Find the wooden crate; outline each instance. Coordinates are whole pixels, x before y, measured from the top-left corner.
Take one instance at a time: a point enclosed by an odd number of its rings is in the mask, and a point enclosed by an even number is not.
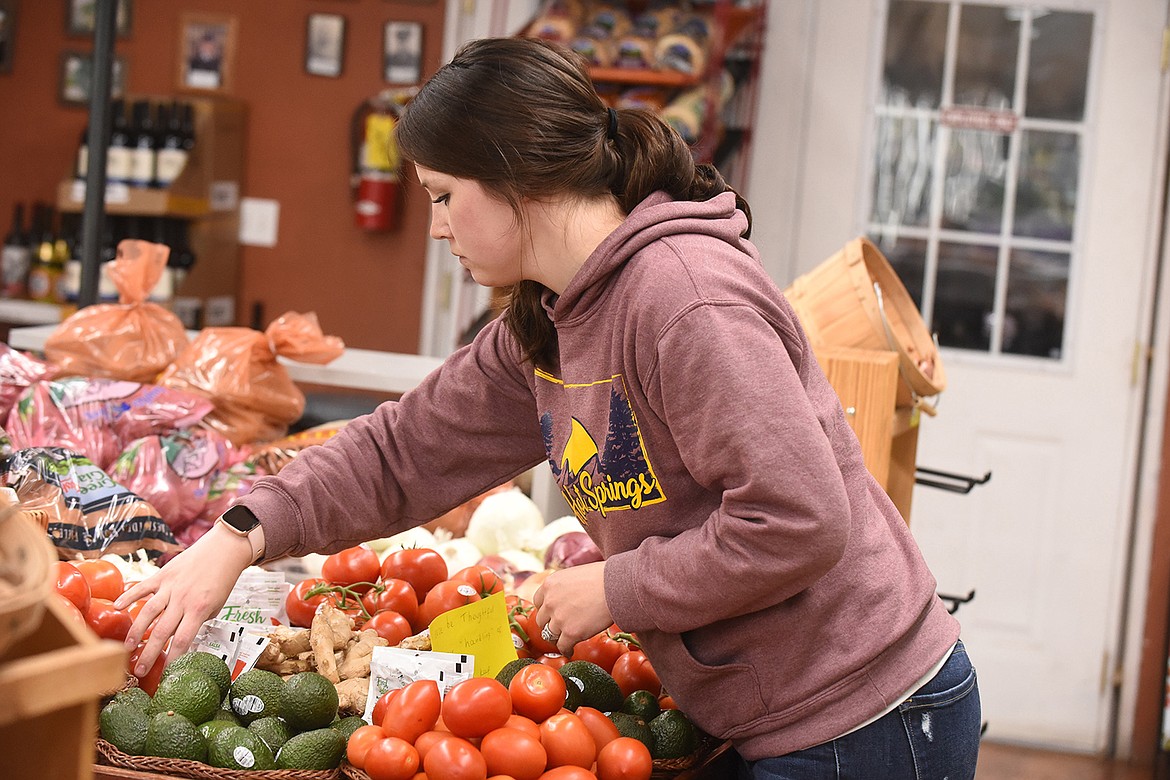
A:
[[[119,688],[125,681],[127,653],[119,642],[98,639],[88,628],[74,621],[57,599],[49,599],[41,625],[11,648],[0,664],[0,778],[20,778],[24,780],[89,780],[93,775],[94,749],[99,701],[102,694]]]

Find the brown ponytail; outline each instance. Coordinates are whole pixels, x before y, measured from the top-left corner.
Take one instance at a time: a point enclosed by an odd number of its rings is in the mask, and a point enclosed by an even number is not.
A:
[[[522,38],[489,38],[469,42],[427,81],[402,114],[395,131],[402,156],[435,171],[475,181],[507,203],[520,215],[520,200],[569,195],[590,198],[612,193],[626,214],[652,193],[661,189],[677,200],[704,201],[731,189],[713,165],[696,165],[690,150],[675,130],[650,112],[639,109],[616,109],[616,123],[592,85],[584,59],[567,49],[542,40]],[[545,367],[556,367],[556,330],[540,305],[544,286],[526,279],[512,288],[504,318],[530,361]],[[750,209],[737,193],[737,204],[748,217],[747,237],[751,223]]]

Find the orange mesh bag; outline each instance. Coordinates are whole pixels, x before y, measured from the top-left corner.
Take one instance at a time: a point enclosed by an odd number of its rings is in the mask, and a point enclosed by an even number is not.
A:
[[[63,321],[46,340],[44,351],[47,358],[59,366],[61,376],[75,375],[119,379],[151,384],[188,344],[187,332],[181,322],[172,312],[146,299],[165,271],[170,249],[166,246],[136,239],[128,239],[119,242],[116,259],[108,264],[110,276],[119,294],[119,303],[97,304],[83,308]]]
[[[278,356],[302,362],[325,364],[341,355],[345,347],[339,337],[323,335],[314,313],[289,312],[272,322],[264,332],[242,327],[205,328],[163,373],[158,380],[161,385],[202,394],[211,400],[215,408],[202,423],[219,432],[236,445],[275,440],[286,434],[290,424],[301,417],[306,399],[278,360]]]

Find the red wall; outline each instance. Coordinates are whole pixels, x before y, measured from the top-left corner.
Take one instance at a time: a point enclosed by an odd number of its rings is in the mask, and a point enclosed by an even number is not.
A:
[[[424,25],[423,76],[435,70],[440,57],[444,3],[373,0],[283,0],[273,2],[134,0],[131,36],[117,41],[116,50],[127,62],[127,93],[164,95],[176,93],[180,15],[191,11],[233,15],[238,20],[233,82],[226,94],[246,103],[249,113],[242,196],[278,200],[281,206],[278,239],[275,248],[243,247],[239,308],[241,324],[249,324],[254,303],[263,305],[263,325],[285,311],[316,311],[325,332],[342,337],[349,346],[412,353],[417,351],[429,203],[422,192],[407,185],[401,228],[389,234],[371,234],[354,229],[349,187],[349,130],[352,113],[363,100],[384,88],[381,73],[383,23],[390,20],[419,21]],[[12,72],[0,75],[0,234],[7,231],[13,202],[53,201],[57,183],[71,172],[76,145],[87,118],[86,108],[63,106],[57,99],[61,52],[92,49],[89,38],[65,35],[65,0],[18,0]],[[310,12],[340,13],[347,18],[344,71],[339,79],[308,76],[303,67],[306,18]]]

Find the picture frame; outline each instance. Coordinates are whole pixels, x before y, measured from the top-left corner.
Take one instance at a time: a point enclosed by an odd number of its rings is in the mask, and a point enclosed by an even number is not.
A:
[[[305,49],[305,71],[311,75],[336,78],[341,76],[344,65],[347,20],[344,15],[329,13],[311,13],[307,15]]]
[[[404,85],[412,85],[421,82],[422,60],[423,26],[421,22],[405,21],[389,21],[384,24],[383,51],[383,79],[387,84]]]
[[[95,8],[97,0],[65,0],[65,22],[66,34],[72,36],[92,36],[95,25]],[[122,38],[129,37],[132,25],[133,0],[118,0],[116,12],[116,35]]]
[[[199,12],[181,14],[179,42],[177,49],[178,89],[186,91],[194,91],[206,93],[222,93],[230,91],[232,85],[237,35],[237,21],[234,16]]]
[[[66,51],[61,54],[60,61],[58,97],[62,104],[76,106],[85,106],[89,103],[92,86],[94,59],[92,53],[77,51]],[[124,56],[115,56],[113,63],[111,89],[111,99],[120,99],[125,95],[126,72],[127,68]]]
[[[12,72],[13,51],[15,38],[17,4],[16,0],[0,0],[0,74]]]

